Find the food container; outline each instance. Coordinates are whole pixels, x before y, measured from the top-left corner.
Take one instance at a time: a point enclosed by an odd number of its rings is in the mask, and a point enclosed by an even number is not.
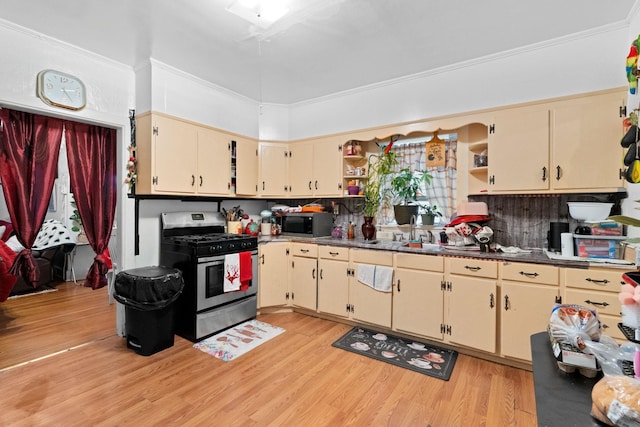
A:
[[[356,185],[350,185],[347,187],[348,193],[348,195],[358,195],[359,191],[360,191],[360,187]]]
[[[573,234],[576,248],[576,255],[580,257],[589,258],[601,258],[618,259],[622,257],[622,247],[621,242],[627,238],[626,236],[611,236],[589,235],[585,235]]]
[[[610,214],[613,203],[578,202],[568,202],[569,212],[572,218],[583,221],[601,221],[606,219]]]

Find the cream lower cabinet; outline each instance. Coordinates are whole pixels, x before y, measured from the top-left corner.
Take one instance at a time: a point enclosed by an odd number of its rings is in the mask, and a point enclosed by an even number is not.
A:
[[[359,270],[366,266],[393,267],[393,257],[391,252],[370,250],[350,249],[350,259],[352,274],[349,279],[349,303],[351,312],[350,317],[352,320],[391,328],[392,292],[385,292],[377,290],[363,283],[358,280]]]
[[[445,292],[445,315],[446,323],[443,328],[446,335],[446,340],[452,343],[469,347],[492,353],[496,352],[497,300],[497,262],[493,261],[459,258],[446,258]]]
[[[259,307],[265,307],[286,305],[290,302],[289,280],[289,274],[290,242],[272,242],[259,245],[259,279],[258,302]]]
[[[621,321],[621,305],[618,299],[618,294],[623,283],[621,270],[601,268],[577,269],[563,269],[561,277],[564,281],[564,291],[563,304],[577,304],[597,311],[604,333],[619,340],[627,340],[617,326]]]
[[[396,253],[394,257],[395,271],[395,283],[393,294],[392,330],[428,337],[439,340],[443,340],[444,304],[444,258],[439,256],[430,256],[401,253]]]
[[[318,246],[318,299],[317,304],[318,312],[329,314],[345,318],[349,318],[349,277],[350,273],[349,260],[349,249],[344,247],[324,246]]]
[[[531,361],[530,335],[546,330],[553,307],[560,295],[559,284],[559,269],[554,266],[520,263],[503,262],[500,266],[500,350],[502,356]]]
[[[317,307],[317,289],[318,263],[317,259],[318,249],[317,245],[308,243],[294,243],[291,244],[291,255],[290,282],[291,296],[290,301],[291,305],[308,309],[315,311]]]

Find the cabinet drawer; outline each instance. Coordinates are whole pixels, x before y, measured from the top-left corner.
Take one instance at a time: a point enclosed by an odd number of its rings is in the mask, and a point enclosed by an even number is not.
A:
[[[591,269],[584,270],[578,269],[566,269],[565,274],[566,286],[570,288],[575,288],[590,289],[604,291],[619,292],[622,281],[622,272],[619,270],[611,271],[607,270]]]
[[[433,256],[412,254],[400,253],[395,253],[396,267],[439,272],[444,272],[444,258],[440,256]]]
[[[498,263],[494,261],[460,258],[449,258],[450,273],[478,277],[497,278]]]
[[[558,285],[559,281],[559,269],[554,266],[534,264],[524,263],[517,263],[505,262],[501,264],[502,278],[504,280],[518,281],[520,282],[546,284],[553,285]]]
[[[300,256],[305,257],[316,258],[318,253],[318,246],[314,244],[306,243],[297,243],[295,241],[292,245],[292,256]]]
[[[362,263],[380,265],[389,266],[393,266],[393,257],[392,252],[368,250],[350,249],[351,257],[351,261],[355,263]]]
[[[327,246],[318,246],[318,257],[321,258],[348,261],[349,252],[348,248],[341,247]]]
[[[600,318],[603,333],[612,337],[617,340],[627,342],[626,338],[622,332],[618,327],[618,325],[621,321],[621,317],[603,314],[599,316],[599,320]]]
[[[567,289],[565,293],[565,298],[562,303],[569,304],[577,304],[591,309],[595,309],[599,314],[608,314],[618,316],[620,316],[621,310],[621,305],[618,299],[617,293],[574,289]]]

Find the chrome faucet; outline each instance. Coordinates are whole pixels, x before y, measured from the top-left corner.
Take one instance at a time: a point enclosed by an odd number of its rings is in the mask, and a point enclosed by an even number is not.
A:
[[[410,219],[410,228],[409,239],[410,241],[414,241],[415,239],[415,235],[416,219],[417,221],[416,215],[412,215]]]

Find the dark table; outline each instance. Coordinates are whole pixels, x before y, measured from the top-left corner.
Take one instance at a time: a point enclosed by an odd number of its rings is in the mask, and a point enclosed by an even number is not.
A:
[[[548,332],[541,332],[531,336],[531,348],[538,426],[553,427],[557,426],[572,427],[607,426],[590,416],[591,404],[591,392],[593,385],[601,379],[601,374],[594,378],[586,378],[577,372],[569,374],[562,371],[558,368],[557,362],[552,352]]]

